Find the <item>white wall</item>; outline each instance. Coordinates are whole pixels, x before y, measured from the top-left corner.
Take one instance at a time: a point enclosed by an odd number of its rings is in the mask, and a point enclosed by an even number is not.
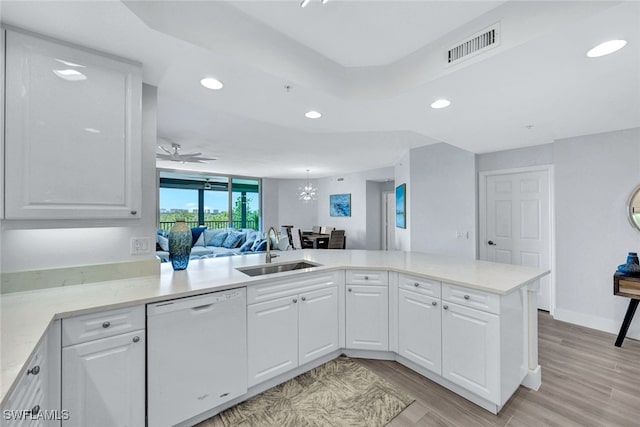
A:
[[[318,186],[319,194],[317,208],[317,225],[334,227],[345,230],[347,249],[367,249],[367,181],[382,181],[393,178],[393,168],[381,168],[342,176],[325,178],[318,180]],[[329,198],[330,194],[351,194],[351,217],[331,217],[329,209]],[[338,181],[339,177],[343,179]]]
[[[394,181],[366,181],[366,201],[367,205],[366,210],[366,249],[373,250],[382,250],[382,234],[383,230],[382,226],[383,192],[394,191]]]
[[[632,228],[626,216],[626,203],[631,192],[640,182],[640,128],[630,130],[579,137],[556,141],[554,145],[555,156],[556,260],[557,269],[556,318],[616,333],[621,325],[629,299],[612,295],[612,277],[617,265],[625,263],[627,251],[640,252],[640,231]],[[628,335],[640,339],[640,317],[637,313]]]
[[[141,219],[106,220],[57,220],[53,221],[31,220],[27,221],[3,220],[0,227],[0,238],[2,258],[1,271],[7,272],[97,264],[147,259],[154,258],[157,189],[155,180],[156,120],[156,110],[157,88],[145,84],[143,88],[142,171],[142,215]],[[130,255],[131,237],[149,237],[153,244],[149,253],[142,255]]]
[[[306,202],[306,203],[299,199],[299,187],[305,183],[306,179],[298,180],[276,179],[263,179],[263,230],[273,225],[280,231],[280,226],[285,225],[291,225],[309,231],[311,227],[318,224],[318,200]],[[315,180],[310,180],[311,184],[317,187],[319,183]]]
[[[410,153],[410,181],[407,186],[408,199],[412,202],[408,211],[410,219],[411,251],[432,253],[455,256],[468,259],[476,259],[476,213],[475,154],[444,143],[440,143],[412,149]]]

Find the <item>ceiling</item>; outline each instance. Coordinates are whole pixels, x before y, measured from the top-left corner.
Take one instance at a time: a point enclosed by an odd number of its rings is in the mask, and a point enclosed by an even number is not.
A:
[[[411,148],[444,141],[474,154],[547,143],[558,139],[640,126],[640,2],[548,1],[381,1],[313,0],[303,9],[298,0],[276,1],[5,1],[0,2],[0,17],[4,23],[141,62],[144,82],[158,87],[158,144],[180,143],[184,152],[199,152],[219,159],[202,165],[159,161],[159,167],[272,178],[304,178],[308,168],[312,177],[331,176],[394,165]],[[497,23],[500,44],[454,65],[446,64],[446,51],[463,40]],[[626,48],[603,58],[587,58],[585,52],[600,42],[621,37],[628,41]],[[224,89],[210,92],[198,83],[210,75],[224,82]],[[437,111],[428,106],[439,97],[451,100],[451,106]],[[312,121],[303,115],[311,109],[321,111],[324,117]]]

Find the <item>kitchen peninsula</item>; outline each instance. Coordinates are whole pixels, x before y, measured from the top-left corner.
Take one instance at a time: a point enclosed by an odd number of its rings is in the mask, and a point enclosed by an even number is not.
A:
[[[32,407],[7,408],[32,368],[29,364],[51,330],[62,327],[62,343],[49,339],[46,346],[56,359],[60,351],[77,346],[70,328],[73,322],[107,312],[129,313],[138,310],[140,314],[126,318],[133,323],[140,317],[139,326],[121,330],[119,334],[132,333],[134,343],[145,342],[145,305],[234,289],[246,289],[249,369],[246,392],[191,418],[190,423],[204,418],[343,353],[353,357],[369,357],[395,360],[496,414],[520,384],[536,389],[540,384],[540,368],[537,362],[537,331],[536,302],[537,280],[550,272],[541,269],[417,253],[355,250],[300,250],[283,252],[272,263],[278,264],[301,260],[319,265],[299,270],[251,277],[237,269],[264,264],[264,254],[193,260],[186,271],[172,271],[170,264],[161,265],[159,275],[9,294],[1,296],[1,385],[2,409],[28,409]],[[260,355],[252,354],[252,327],[252,314],[276,300],[296,303],[299,295],[303,302],[318,290],[332,289],[335,300],[335,344],[323,353],[307,359],[303,350],[293,366],[284,370],[262,369]],[[97,337],[84,338],[79,332],[75,338],[84,345]],[[145,390],[144,366],[142,366],[138,385]],[[470,367],[464,359],[469,357],[482,359]],[[97,333],[109,328],[108,321],[100,322]],[[138,411],[145,415],[144,393]],[[378,328],[370,332],[365,328],[375,323]],[[469,372],[481,366],[482,372]],[[142,352],[142,361],[150,358]],[[60,408],[60,403],[49,406]]]

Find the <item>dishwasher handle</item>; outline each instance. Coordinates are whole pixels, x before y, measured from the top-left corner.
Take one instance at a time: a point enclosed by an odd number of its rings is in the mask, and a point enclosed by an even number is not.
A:
[[[211,304],[207,304],[191,308],[191,310],[196,312],[209,311],[208,309],[209,309],[213,307],[213,303],[209,303]]]

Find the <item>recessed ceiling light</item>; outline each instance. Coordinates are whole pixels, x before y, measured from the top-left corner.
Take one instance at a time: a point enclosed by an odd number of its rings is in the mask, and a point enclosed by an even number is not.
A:
[[[626,44],[626,40],[611,40],[600,44],[594,47],[587,52],[587,56],[592,58],[604,56],[610,54],[619,50],[623,48]]]
[[[223,86],[222,82],[214,78],[209,77],[211,78],[204,78],[200,81],[201,85],[208,89],[214,90],[218,90],[222,88]]]
[[[452,102],[446,99],[438,99],[431,104],[431,108],[438,109],[440,109],[448,107],[451,103]]]
[[[321,117],[322,117],[322,115],[321,113],[317,111],[312,110],[305,113],[305,117],[309,118],[310,119],[317,119]]]
[[[53,72],[59,77],[65,80],[70,81],[79,81],[86,80],[87,76],[76,70],[71,69],[55,70],[54,68]]]

